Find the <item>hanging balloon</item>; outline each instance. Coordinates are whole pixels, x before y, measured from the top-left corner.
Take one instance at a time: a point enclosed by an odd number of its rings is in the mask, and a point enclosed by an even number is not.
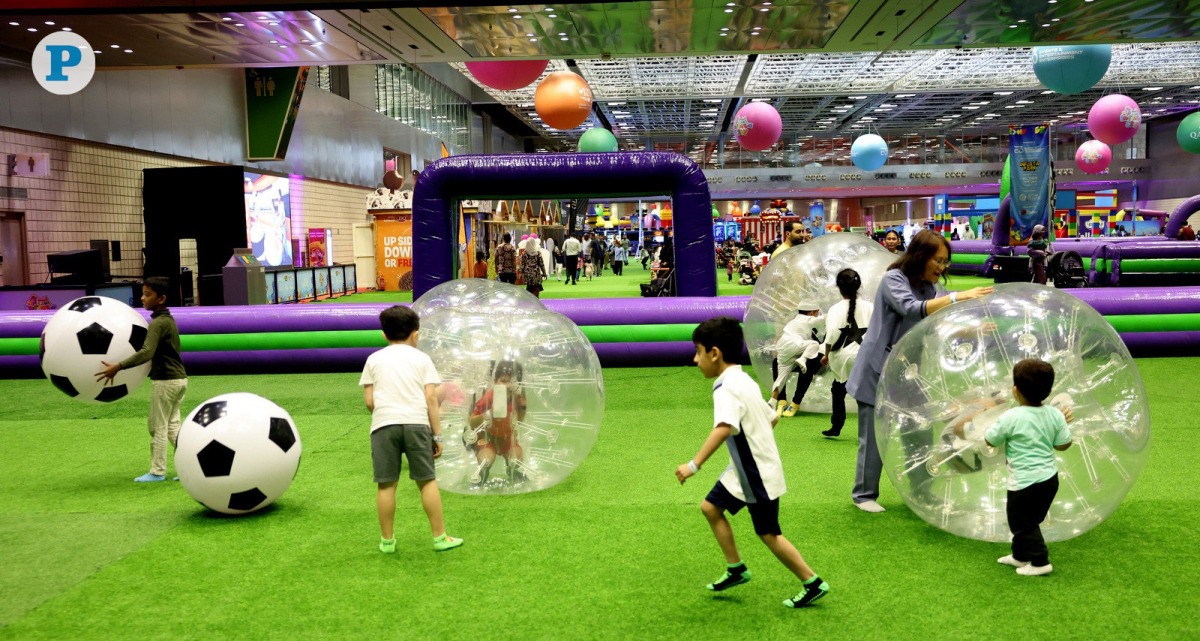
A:
[[[720,217],[720,214],[715,204],[713,204],[711,210],[712,218],[716,219]]]
[[[782,131],[782,121],[777,109],[764,102],[752,102],[739,109],[734,120],[735,136],[740,145],[747,150],[756,151],[765,151],[771,148],[778,140]]]
[[[1035,75],[1047,88],[1061,94],[1073,94],[1088,90],[1094,86],[1103,78],[1110,64],[1112,55],[1111,44],[1081,45],[1036,47],[1033,50],[1032,59]]]
[[[1189,153],[1200,154],[1200,112],[1196,112],[1189,115],[1182,120],[1179,125],[1176,132],[1177,140],[1182,148]]]
[[[755,204],[750,207],[749,211],[749,215],[753,216],[757,216],[761,214],[761,209],[760,205],[759,205],[756,200]]]
[[[552,128],[560,130],[571,130],[586,121],[591,112],[592,102],[592,92],[586,81],[580,75],[567,71],[560,71],[549,74],[538,86],[534,96],[535,109],[542,121]]]
[[[614,152],[618,151],[618,142],[616,136],[606,129],[601,127],[594,127],[583,133],[578,142],[578,151],[583,152]]]
[[[1101,98],[1094,104],[1089,112],[1088,121],[1089,130],[1094,138],[1109,145],[1118,145],[1133,138],[1141,124],[1141,112],[1136,102],[1127,96],[1120,94],[1111,94]]]
[[[1011,182],[1010,157],[1006,157],[1003,167],[1000,185],[1000,201],[1002,202],[1009,194],[1011,190]]]
[[[1075,155],[1076,165],[1086,174],[1099,174],[1108,168],[1112,159],[1111,147],[1097,140],[1091,140],[1080,145]]]
[[[474,78],[487,87],[499,90],[510,91],[525,87],[537,80],[545,70],[548,64],[548,60],[520,60],[514,61],[502,60],[500,61],[484,61],[466,62],[465,65]]]
[[[884,165],[888,159],[888,149],[886,141],[881,137],[875,134],[865,134],[856,139],[851,147],[851,158],[854,165],[863,171],[875,171]]]

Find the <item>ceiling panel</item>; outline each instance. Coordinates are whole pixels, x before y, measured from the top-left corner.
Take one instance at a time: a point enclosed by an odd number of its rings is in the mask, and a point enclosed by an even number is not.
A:
[[[1200,0],[1091,0],[1054,2],[1011,0],[1000,2],[993,0],[966,0],[949,16],[912,43],[916,46],[935,45],[1010,45],[1020,43],[1050,43],[1062,41],[1106,41],[1192,39],[1200,37]]]

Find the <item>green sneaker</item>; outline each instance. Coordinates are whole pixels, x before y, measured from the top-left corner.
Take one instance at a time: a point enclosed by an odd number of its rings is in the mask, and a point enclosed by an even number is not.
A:
[[[396,547],[396,543],[395,539],[381,539],[379,545],[379,549],[381,553],[390,554],[395,553]]]
[[[800,608],[808,606],[825,595],[829,592],[829,584],[817,577],[809,583],[805,585],[801,592],[789,599],[786,599],[783,603],[786,607],[793,608]]]
[[[722,591],[748,582],[752,577],[751,572],[743,566],[741,572],[731,572],[727,570],[720,580],[705,586],[712,591]]]
[[[446,534],[444,534],[439,537],[435,538],[433,542],[433,547],[435,551],[446,551],[461,546],[463,543],[463,539],[452,537]]]

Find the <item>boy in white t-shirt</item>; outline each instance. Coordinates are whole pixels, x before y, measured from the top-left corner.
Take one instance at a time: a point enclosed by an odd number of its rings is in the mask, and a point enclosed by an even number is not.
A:
[[[707,586],[711,591],[721,591],[749,581],[752,575],[742,561],[736,546],[732,529],[725,513],[735,514],[747,506],[756,532],[777,559],[803,582],[800,592],[783,603],[790,608],[805,607],[827,594],[830,586],[812,571],[794,545],[782,535],[778,519],[779,497],[787,490],[773,430],[776,419],[768,405],[762,400],[757,385],[736,362],[742,353],[743,333],[739,322],[726,316],[702,322],[692,334],[696,350],[694,361],[706,378],[716,378],[713,388],[715,425],[696,457],[676,469],[676,478],[681,484],[694,475],[723,442],[727,445],[731,462],[702,503],[701,508],[726,558],[727,570],[721,579]]]
[[[367,408],[372,411],[371,444],[374,478],[377,485],[377,508],[381,531],[380,552],[395,553],[394,524],[396,505],[395,492],[401,469],[401,454],[406,455],[409,465],[409,475],[419,489],[422,505],[429,520],[436,552],[461,546],[464,540],[448,536],[445,531],[441,502],[433,461],[443,453],[438,396],[441,380],[430,357],[416,348],[420,324],[418,314],[405,306],[392,306],[380,314],[381,327],[389,345],[369,356],[360,379]]]

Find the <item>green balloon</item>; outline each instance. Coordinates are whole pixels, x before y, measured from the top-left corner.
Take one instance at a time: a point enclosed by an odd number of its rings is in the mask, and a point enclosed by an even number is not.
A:
[[[583,133],[578,142],[578,150],[581,152],[616,152],[618,149],[618,142],[616,138],[609,130],[599,127],[594,127]]]
[[[1177,131],[1177,140],[1181,147],[1186,151],[1193,154],[1200,154],[1200,112],[1194,112],[1183,119],[1178,126]]]
[[[715,205],[713,205],[712,208],[712,216],[714,219],[720,217],[720,213]]]
[[[1009,195],[1011,188],[1010,162],[1010,157],[1006,157],[1003,168],[1000,184],[1000,201],[1002,202]]]

